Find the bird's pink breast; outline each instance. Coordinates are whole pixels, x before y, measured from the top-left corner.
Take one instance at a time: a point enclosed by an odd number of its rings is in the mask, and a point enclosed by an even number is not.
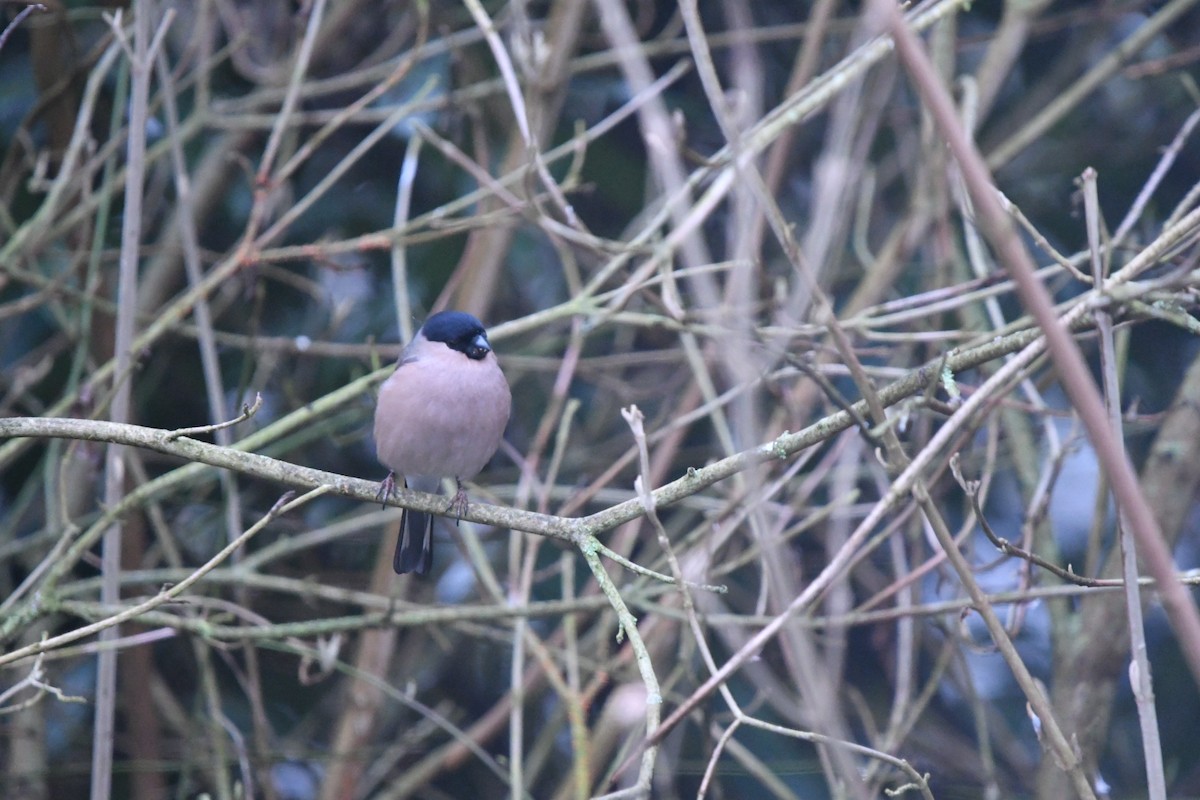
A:
[[[404,363],[381,387],[375,422],[375,439],[380,461],[393,470],[406,476],[456,477],[465,480],[472,478],[484,467],[499,445],[509,417],[511,402],[509,387],[493,355],[477,361],[447,348],[444,353]]]

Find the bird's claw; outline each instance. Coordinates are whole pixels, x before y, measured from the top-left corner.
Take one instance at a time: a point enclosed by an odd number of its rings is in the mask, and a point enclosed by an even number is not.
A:
[[[388,475],[382,482],[379,490],[376,495],[376,500],[380,502],[382,507],[386,507],[386,500],[395,494],[396,488],[393,471],[389,471]]]
[[[461,521],[461,517],[467,510],[469,504],[466,490],[462,483],[456,479],[457,489],[456,493],[451,499],[446,511],[454,513],[457,521]]]

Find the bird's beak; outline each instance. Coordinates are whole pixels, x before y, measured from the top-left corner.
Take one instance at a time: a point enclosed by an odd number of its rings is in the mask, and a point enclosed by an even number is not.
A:
[[[468,353],[467,353],[470,358],[477,360],[484,358],[491,348],[485,334],[478,334],[471,343]]]

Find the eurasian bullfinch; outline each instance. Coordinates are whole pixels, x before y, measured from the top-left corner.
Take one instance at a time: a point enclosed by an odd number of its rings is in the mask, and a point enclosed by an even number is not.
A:
[[[398,474],[409,488],[436,493],[443,478],[454,477],[459,488],[447,509],[461,513],[468,505],[462,482],[478,474],[498,448],[511,412],[511,392],[479,319],[460,311],[446,311],[431,315],[402,352],[395,372],[381,385],[373,429],[379,461],[390,469],[379,494],[384,497],[395,488],[394,476]],[[432,560],[432,516],[405,509],[393,564],[396,573],[428,573]]]

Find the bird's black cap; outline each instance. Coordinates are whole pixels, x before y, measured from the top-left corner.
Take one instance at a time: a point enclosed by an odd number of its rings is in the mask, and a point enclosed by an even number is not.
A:
[[[445,343],[448,347],[463,353],[476,360],[483,358],[491,349],[482,323],[471,314],[459,311],[443,311],[430,316],[421,328],[426,340]]]

